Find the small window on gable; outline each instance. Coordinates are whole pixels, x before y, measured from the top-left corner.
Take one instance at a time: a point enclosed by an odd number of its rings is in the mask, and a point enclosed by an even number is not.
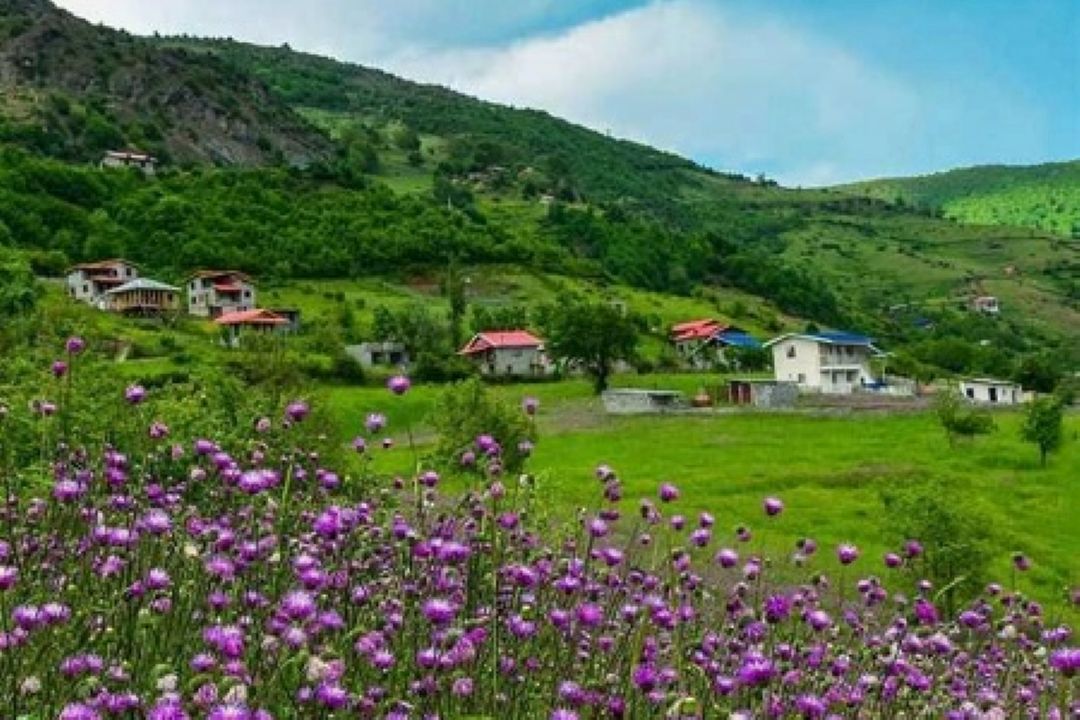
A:
[[[787,358],[796,358],[796,348],[794,345],[790,345],[787,351]]]

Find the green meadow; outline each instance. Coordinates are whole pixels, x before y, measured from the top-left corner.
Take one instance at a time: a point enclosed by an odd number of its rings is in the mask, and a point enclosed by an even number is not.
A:
[[[527,394],[541,399],[537,421],[540,439],[527,470],[535,476],[542,504],[555,518],[572,518],[579,508],[596,506],[602,490],[592,474],[599,463],[611,465],[624,481],[626,512],[636,512],[638,499],[654,496],[659,482],[674,482],[683,492],[677,507],[691,519],[703,510],[717,516],[718,542],[730,543],[737,525],[759,527],[766,522],[760,503],[768,494],[780,496],[788,507],[781,517],[770,521],[770,543],[813,537],[821,546],[827,568],[835,564],[831,550],[841,542],[855,542],[863,551],[864,572],[885,572],[880,556],[894,548],[880,492],[891,486],[933,479],[944,481],[950,501],[976,512],[990,524],[994,577],[1009,578],[1011,554],[1022,551],[1033,558],[1034,569],[1015,581],[1044,602],[1051,617],[1075,613],[1063,607],[1067,589],[1080,583],[1080,415],[1066,416],[1066,443],[1045,469],[1039,466],[1037,450],[1019,439],[1020,411],[995,413],[996,432],[951,449],[932,412],[724,412],[638,416],[607,416],[582,380],[557,383],[502,386],[493,390],[516,404]],[[418,386],[403,398],[393,397],[382,388],[335,388],[326,395],[334,417],[347,434],[359,430],[366,412],[386,413],[395,449],[377,452],[375,463],[379,470],[409,472],[414,460],[405,447],[405,428],[410,426],[421,447],[430,436],[425,423],[440,387]],[[618,376],[614,385],[670,388],[689,393],[723,380],[717,375]]]

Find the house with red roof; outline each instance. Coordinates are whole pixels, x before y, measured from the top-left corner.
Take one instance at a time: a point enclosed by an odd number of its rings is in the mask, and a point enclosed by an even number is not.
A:
[[[544,351],[543,341],[526,330],[511,330],[507,331],[489,331],[478,333],[458,352],[475,363],[483,375],[496,376],[529,376],[546,374],[550,367]]]
[[[220,314],[214,319],[214,323],[223,329],[223,343],[231,347],[239,346],[242,336],[247,333],[267,333],[287,331],[290,325],[290,319],[267,309],[251,309]]]
[[[140,273],[134,264],[122,259],[110,259],[101,261],[75,265],[68,270],[66,280],[69,295],[76,300],[87,303],[102,309],[106,307],[106,292],[118,288],[138,278]]]
[[[250,277],[240,271],[200,270],[190,277],[188,283],[188,314],[215,319],[224,314],[253,310],[256,306],[256,291]]]
[[[708,318],[675,324],[672,328],[669,337],[678,355],[695,368],[703,369],[720,364],[729,364],[727,351],[731,348],[759,347],[758,342],[739,328],[719,320]]]

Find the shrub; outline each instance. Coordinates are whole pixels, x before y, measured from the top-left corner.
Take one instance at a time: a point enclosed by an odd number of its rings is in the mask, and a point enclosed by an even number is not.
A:
[[[536,442],[536,429],[522,409],[498,398],[488,390],[480,380],[474,378],[456,383],[445,389],[438,399],[432,417],[433,424],[438,434],[436,456],[441,463],[450,467],[459,467],[463,452],[470,451],[482,456],[484,450],[475,446],[479,436],[491,436],[502,450],[501,461],[506,472],[516,473],[521,469],[530,452],[529,446],[523,444]]]

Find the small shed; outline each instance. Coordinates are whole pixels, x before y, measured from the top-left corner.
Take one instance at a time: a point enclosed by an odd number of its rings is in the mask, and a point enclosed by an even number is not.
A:
[[[410,358],[404,344],[396,342],[366,342],[356,345],[347,346],[345,350],[347,355],[357,361],[364,368],[380,366],[391,367],[398,367],[409,364]]]
[[[959,381],[960,394],[969,401],[976,404],[997,405],[1011,405],[1020,404],[1028,401],[1029,397],[1018,383],[990,378],[970,378]]]
[[[765,379],[731,379],[728,385],[728,399],[731,404],[767,408],[787,408],[794,407],[799,397],[798,383]]]
[[[686,404],[681,393],[677,391],[667,390],[639,389],[611,389],[602,393],[602,401],[606,412],[613,414],[633,414],[662,413],[682,409]]]

